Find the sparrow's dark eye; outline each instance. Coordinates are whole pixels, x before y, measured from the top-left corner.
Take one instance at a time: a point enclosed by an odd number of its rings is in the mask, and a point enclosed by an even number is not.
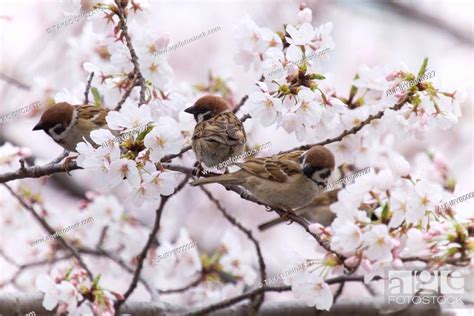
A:
[[[54,133],[58,135],[64,132],[65,128],[61,125],[59,126],[55,128],[54,128],[53,132],[54,130]]]

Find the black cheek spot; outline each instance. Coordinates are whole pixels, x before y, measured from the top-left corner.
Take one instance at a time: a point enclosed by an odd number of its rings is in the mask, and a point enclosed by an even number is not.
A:
[[[65,128],[63,126],[59,126],[57,127],[53,130],[57,135],[58,135],[64,132]]]
[[[315,181],[318,186],[322,187],[326,187],[326,183],[324,182],[319,181]]]
[[[321,174],[320,175],[321,178],[326,179],[330,177],[331,173],[330,169],[329,171],[328,169],[327,171]]]

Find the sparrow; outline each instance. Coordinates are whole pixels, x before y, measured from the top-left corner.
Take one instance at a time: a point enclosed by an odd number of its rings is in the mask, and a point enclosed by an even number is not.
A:
[[[190,184],[196,186],[211,183],[219,183],[225,186],[230,185],[240,186],[247,190],[261,203],[271,207],[285,210],[289,212],[307,205],[313,201],[324,190],[335,167],[335,158],[331,151],[322,146],[314,146],[307,151],[296,151],[263,158],[254,158],[237,164],[241,169],[235,172],[196,180]]]
[[[302,217],[312,223],[318,223],[324,226],[329,226],[337,215],[330,210],[330,205],[337,201],[337,195],[340,189],[324,192],[318,196],[308,205],[294,211],[297,215]],[[266,230],[279,224],[285,222],[285,219],[279,217],[264,223],[258,226],[258,230],[262,231]]]
[[[90,136],[91,131],[102,128],[107,128],[106,116],[110,110],[93,105],[74,105],[64,102],[60,102],[49,108],[42,115],[39,122],[33,129],[33,131],[42,130],[47,134],[58,144],[68,151],[75,151],[76,146],[79,142],[83,142],[85,138],[89,143],[94,144]]]
[[[193,115],[197,123],[194,130],[192,138],[192,148],[196,155],[198,162],[210,168],[215,168],[222,169],[218,166],[230,158],[243,154],[245,148],[247,137],[242,123],[230,109],[229,105],[223,98],[215,96],[208,95],[197,100],[194,105],[184,110]]]

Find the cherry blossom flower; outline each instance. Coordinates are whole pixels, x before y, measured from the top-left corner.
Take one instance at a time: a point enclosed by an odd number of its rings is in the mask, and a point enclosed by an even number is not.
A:
[[[281,114],[282,109],[283,111],[281,100],[273,97],[267,93],[263,92],[255,92],[250,94],[246,105],[250,113],[255,119],[260,120],[263,126],[269,126],[279,121]]]
[[[311,23],[312,19],[312,11],[308,8],[304,8],[304,9],[299,11],[298,16],[298,24]]]
[[[138,187],[141,181],[139,171],[137,167],[136,162],[129,159],[121,158],[123,159],[116,160],[111,163],[109,167],[109,172],[107,176],[110,187],[113,188],[119,184],[125,179],[129,183],[132,188]]]
[[[391,251],[395,246],[394,240],[390,235],[387,226],[381,224],[372,226],[368,231],[364,233],[363,238],[363,242],[367,249],[365,252],[366,257],[371,260],[388,261],[392,260],[392,255]]]
[[[358,226],[354,223],[350,221],[342,219],[338,217],[333,222],[331,226],[333,231],[334,235],[331,240],[331,249],[336,251],[347,256],[352,253],[361,245],[362,241],[362,232]]]
[[[139,107],[137,105],[127,101],[123,105],[119,112],[115,111],[111,111],[106,118],[107,122],[109,128],[114,130],[133,129],[141,128],[145,126],[152,121],[150,109],[148,105],[143,105]]]
[[[298,29],[296,28],[292,25],[291,24],[286,27],[286,30],[290,37],[287,37],[287,41],[292,45],[298,46],[301,45],[303,46],[309,44],[310,42],[313,38],[315,34],[315,32],[311,24],[307,23],[303,23]]]
[[[179,129],[177,128],[176,123],[173,119],[167,118],[163,118],[157,122],[151,132],[147,134],[144,140],[144,143],[147,148],[151,149],[151,159],[155,162],[159,162],[162,157],[169,154],[174,154],[179,153],[184,144],[184,140]]]
[[[292,292],[297,299],[301,299],[309,306],[315,306],[319,310],[329,310],[333,303],[333,295],[328,285],[324,281],[321,277],[315,274],[310,274],[306,272],[301,274],[299,278],[294,281],[292,285]]]

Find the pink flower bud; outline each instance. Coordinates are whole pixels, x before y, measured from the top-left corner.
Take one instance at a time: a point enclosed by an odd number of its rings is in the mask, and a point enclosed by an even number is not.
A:
[[[308,8],[303,8],[298,14],[298,24],[311,23],[312,19],[312,11]]]
[[[359,258],[355,256],[350,256],[352,257],[347,258],[344,262],[347,267],[352,268],[356,267],[359,263]]]
[[[362,259],[361,264],[362,267],[365,271],[370,272],[372,271],[373,267],[369,260],[367,259]]]
[[[403,267],[403,263],[401,259],[400,258],[396,258],[398,259],[393,260],[392,265],[393,263],[393,267],[397,268],[401,268]]]
[[[318,223],[316,223],[309,225],[309,229],[312,233],[317,234],[319,235],[323,233],[325,227]]]

